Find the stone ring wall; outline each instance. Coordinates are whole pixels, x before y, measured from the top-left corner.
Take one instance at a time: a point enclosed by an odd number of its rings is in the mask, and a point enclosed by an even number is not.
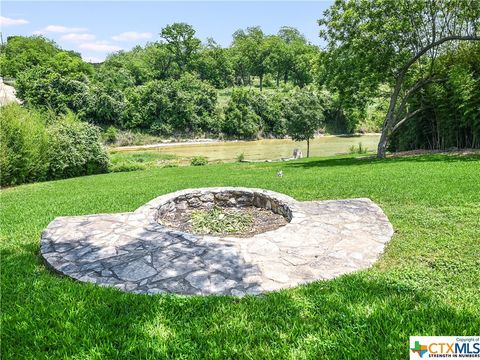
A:
[[[317,280],[330,279],[340,275],[372,266],[393,234],[393,228],[382,210],[369,199],[356,199],[301,202],[282,194],[260,189],[223,187],[219,188],[189,189],[157,197],[132,213],[89,215],[57,218],[51,222],[42,234],[40,252],[47,265],[57,272],[81,281],[138,293],[216,294],[240,296],[278,290]],[[171,229],[158,223],[159,215],[179,206],[210,206],[216,203],[226,206],[256,206],[271,210],[286,217],[290,221],[285,226],[247,238],[221,237],[189,234]]]

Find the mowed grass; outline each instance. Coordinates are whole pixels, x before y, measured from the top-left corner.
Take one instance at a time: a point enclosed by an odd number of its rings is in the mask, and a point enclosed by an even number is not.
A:
[[[109,172],[118,172],[148,169],[154,167],[177,166],[180,159],[175,155],[149,151],[126,151],[124,152],[110,152],[110,161]]]
[[[480,158],[434,155],[377,161],[344,157],[305,160],[286,163],[238,164],[221,164],[198,167],[158,168],[142,171],[101,175],[21,186],[3,191],[1,215],[2,359],[130,359],[195,358],[298,359],[403,359],[408,357],[409,335],[478,335],[480,327]],[[42,229],[57,216],[132,211],[154,197],[183,188],[228,185],[259,187],[281,192],[302,200],[368,197],[382,206],[397,231],[380,259],[371,269],[263,296],[242,298],[214,297],[151,296],[130,294],[77,282],[54,274],[45,267],[39,256],[39,240]],[[284,170],[283,178],[276,177],[277,170]]]

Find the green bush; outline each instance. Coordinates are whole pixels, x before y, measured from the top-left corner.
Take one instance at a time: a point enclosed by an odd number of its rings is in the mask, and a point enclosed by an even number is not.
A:
[[[50,109],[58,113],[65,113],[69,110],[77,111],[88,107],[88,82],[86,77],[82,74],[74,73],[63,75],[49,67],[34,66],[29,69],[19,74],[16,80],[16,84],[17,96],[24,101],[26,105]]]
[[[368,148],[364,147],[361,142],[357,144],[359,146],[351,145],[349,149],[350,154],[365,154],[368,152]]]
[[[240,152],[239,156],[238,154],[236,158],[237,162],[241,162],[244,161],[245,157],[245,155],[243,151],[241,154]]]
[[[162,136],[170,136],[176,133],[195,135],[203,133],[216,133],[220,130],[216,118],[216,107],[217,95],[215,89],[209,84],[187,73],[178,80],[158,80],[150,81],[141,86],[128,88],[125,92],[125,106],[122,112],[122,123],[125,128],[132,129],[144,129],[155,135]]]
[[[48,168],[48,164],[45,152],[48,145],[47,135],[45,129],[45,124],[40,113],[36,111],[29,111],[16,104],[10,104],[0,108],[0,153],[1,185],[14,185],[34,181],[45,180]]]
[[[49,163],[48,177],[51,179],[56,179],[107,172],[109,161],[108,155],[101,142],[101,137],[99,128],[84,122],[80,122],[72,113],[68,113],[53,124],[49,126],[47,130],[49,141],[47,156]]]
[[[225,111],[225,119],[223,123],[223,131],[229,137],[251,139],[259,137],[284,137],[286,134],[286,124],[284,120],[282,104],[283,99],[288,95],[284,92],[270,93],[263,93],[257,90],[244,88],[237,88],[233,90]]]
[[[191,159],[191,165],[194,166],[203,166],[208,164],[208,160],[206,157],[202,156],[196,156]]]
[[[70,113],[57,118],[49,119],[50,114],[31,109],[27,109],[15,104],[0,108],[0,153],[1,185],[14,185],[29,182],[63,178],[99,173],[107,171],[109,160],[108,155],[101,142],[100,131],[97,127],[77,120],[75,116]]]
[[[103,135],[103,138],[106,143],[110,144],[115,143],[117,139],[118,131],[117,129],[111,126],[107,128],[107,129]]]
[[[231,97],[225,110],[225,119],[223,125],[223,132],[230,137],[239,137],[247,139],[252,139],[257,137],[262,127],[262,119],[255,111],[253,105],[255,100],[254,91],[243,88],[233,89]]]
[[[121,125],[120,120],[121,114],[124,107],[124,96],[121,91],[113,89],[111,90],[100,84],[89,83],[84,92],[75,103],[73,108],[78,112],[76,112],[80,119],[96,124],[103,124],[108,125],[112,124],[117,126]]]
[[[133,161],[132,161],[126,160],[128,161],[123,161],[113,164],[112,164],[108,167],[108,171],[111,172],[125,172],[141,170],[145,170],[147,167],[145,164]]]

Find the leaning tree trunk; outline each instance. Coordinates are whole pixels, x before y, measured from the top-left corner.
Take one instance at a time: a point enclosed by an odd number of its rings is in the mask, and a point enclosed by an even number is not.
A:
[[[388,139],[387,131],[383,130],[382,131],[378,145],[377,150],[377,158],[381,159],[384,158],[385,158],[387,145]]]
[[[377,149],[377,158],[381,159],[385,157],[386,153],[386,149],[388,144],[388,137],[391,126],[393,122],[396,104],[402,85],[405,74],[405,71],[403,71],[398,75],[395,86],[390,99],[389,109],[388,109],[383,125],[381,135]]]
[[[440,39],[431,43],[424,47],[416,54],[406,62],[399,72],[396,80],[394,89],[391,96],[389,108],[384,121],[381,135],[377,150],[377,158],[381,159],[385,157],[389,134],[392,127],[393,127],[395,118],[395,110],[398,97],[403,84],[404,78],[409,69],[418,59],[428,51],[446,42],[458,40],[463,41],[476,41],[480,40],[480,37],[476,36],[462,36],[452,35]]]

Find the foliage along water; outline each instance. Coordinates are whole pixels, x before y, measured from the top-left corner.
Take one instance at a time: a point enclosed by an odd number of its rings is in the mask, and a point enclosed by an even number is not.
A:
[[[221,142],[216,142],[205,144],[189,144],[143,149],[135,149],[135,151],[151,151],[169,154],[174,154],[180,157],[205,156],[210,161],[223,161],[228,162],[235,161],[239,155],[243,153],[246,160],[274,160],[291,157],[295,148],[300,148],[306,157],[306,142],[295,142],[289,139],[267,139],[269,140],[247,141]],[[351,146],[356,146],[360,143],[370,151],[375,151],[379,139],[379,135],[375,134],[371,135],[345,136],[324,136],[313,139],[310,143],[310,156],[328,156],[348,153]]]

